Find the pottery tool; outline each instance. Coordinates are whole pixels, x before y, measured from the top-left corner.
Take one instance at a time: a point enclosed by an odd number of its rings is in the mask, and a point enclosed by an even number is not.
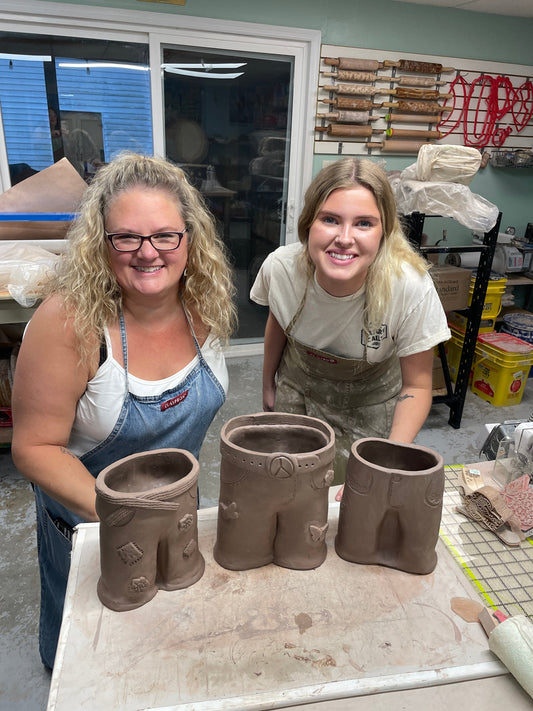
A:
[[[428,142],[426,141],[419,141],[389,140],[385,140],[381,142],[367,142],[366,144],[367,148],[374,148],[379,149],[383,152],[398,153],[418,153],[421,146]]]
[[[371,85],[359,84],[336,84],[332,85],[325,85],[322,87],[325,91],[329,91],[342,94],[350,94],[372,96],[379,94],[387,94],[392,96],[396,96],[400,99],[427,100],[452,98],[452,94],[441,94],[436,90],[432,90],[400,87],[396,89],[379,88]]]
[[[381,117],[377,116],[370,116],[369,111],[357,111],[344,110],[336,112],[330,112],[316,115],[318,119],[325,119],[342,123],[352,123],[361,124],[377,120]]]
[[[533,624],[528,617],[520,615],[510,617],[494,627],[489,634],[489,649],[499,658],[528,694],[533,697]]]
[[[346,124],[330,124],[326,127],[316,127],[315,131],[326,132],[328,136],[362,137],[370,137],[374,134],[383,134],[383,129],[374,129],[370,126],[358,126]]]
[[[424,101],[409,101],[401,100],[397,102],[383,102],[380,106],[396,109],[401,112],[407,113],[411,112],[424,114],[439,113],[449,110],[442,106],[436,102]]]
[[[424,62],[415,60],[401,59],[397,61],[391,61],[387,60],[383,63],[385,67],[395,67],[403,71],[425,74],[439,74],[443,72],[455,71],[453,67],[444,67],[439,63]]]
[[[382,63],[376,60],[340,57],[338,58],[324,58],[324,64],[331,66],[335,66],[341,69],[373,72],[383,67]]]
[[[427,87],[438,86],[446,84],[448,82],[435,80],[433,77],[422,77],[418,76],[400,75],[402,76],[390,77],[377,77],[381,81],[388,81],[397,83],[401,86]]]
[[[455,597],[450,600],[450,609],[467,622],[479,622],[488,636],[496,626],[507,619],[507,616],[498,610],[491,610],[478,601],[469,598]]]
[[[347,70],[339,70],[336,72],[326,72],[322,71],[321,74],[328,77],[334,77],[341,81],[349,81],[372,82],[379,79],[378,75],[373,73]]]
[[[434,130],[415,130],[405,129],[387,128],[386,133],[387,137],[399,138],[440,139],[443,135],[440,131]]]
[[[337,109],[360,110],[370,110],[373,108],[380,108],[382,104],[375,104],[371,101],[373,100],[348,97],[338,95],[333,99],[321,99],[320,101],[336,108]]]
[[[411,123],[438,123],[441,119],[439,115],[410,114],[402,114],[390,113],[383,116],[384,120],[388,122]]]

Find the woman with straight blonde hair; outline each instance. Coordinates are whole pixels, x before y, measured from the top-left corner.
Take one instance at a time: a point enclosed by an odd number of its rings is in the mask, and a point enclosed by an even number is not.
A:
[[[217,236],[213,218],[181,169],[163,159],[126,153],[99,169],[84,194],[79,215],[69,233],[67,253],[45,299],[29,323],[20,349],[13,390],[13,457],[17,469],[34,484],[37,509],[38,550],[41,579],[40,651],[44,665],[53,667],[67,580],[73,526],[82,521],[96,521],[95,478],[104,467],[119,459],[138,452],[170,447],[186,449],[197,457],[207,429],[225,399],[228,380],[222,346],[228,339],[235,322],[231,274],[222,243]]]
[[[251,299],[270,308],[265,334],[263,380],[263,409],[305,414],[326,420],[335,430],[337,449],[334,483],[342,483],[350,448],[355,440],[365,437],[380,437],[410,444],[426,419],[432,400],[432,363],[434,346],[450,337],[446,317],[423,258],[411,247],[400,226],[393,194],[385,172],[368,159],[343,158],[322,168],[309,186],[298,225],[299,243],[282,246],[266,257],[251,291]]]

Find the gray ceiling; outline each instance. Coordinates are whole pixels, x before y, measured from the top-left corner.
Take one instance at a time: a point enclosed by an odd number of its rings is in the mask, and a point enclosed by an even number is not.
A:
[[[533,0],[394,0],[398,2],[408,2],[418,4],[452,8],[483,13],[495,14],[518,17],[533,18]]]

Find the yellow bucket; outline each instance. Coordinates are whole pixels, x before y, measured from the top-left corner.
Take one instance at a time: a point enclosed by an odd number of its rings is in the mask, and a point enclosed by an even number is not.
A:
[[[477,360],[474,368],[471,389],[478,396],[496,406],[508,406],[520,403],[533,359],[533,346],[509,334],[493,332],[479,335],[476,347]]]
[[[502,297],[506,287],[507,279],[504,277],[495,279],[491,279],[488,284],[482,314],[482,319],[495,319],[501,311],[501,307]],[[469,290],[469,299],[468,304],[471,305],[474,288],[474,280],[472,280]]]
[[[464,331],[457,329],[450,322],[449,325],[452,336],[444,345],[449,373],[452,381],[456,382],[459,367],[464,343]],[[472,378],[473,370],[472,372],[473,364],[471,367],[469,382],[470,382]]]

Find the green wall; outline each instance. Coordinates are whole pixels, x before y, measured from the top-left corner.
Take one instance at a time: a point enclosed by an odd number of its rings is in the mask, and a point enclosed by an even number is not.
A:
[[[398,2],[391,0],[244,0],[187,0],[184,6],[134,0],[68,0],[72,4],[205,17],[317,29],[322,32],[322,43],[401,52],[425,54],[533,65],[533,20]],[[497,205],[503,214],[502,225],[514,224],[518,235],[523,235],[527,222],[533,222],[533,169],[516,169],[494,168],[490,165],[478,173],[470,185],[471,189]],[[386,170],[400,170],[414,162],[414,158],[386,156]],[[314,156],[314,170],[319,170],[323,160],[334,156]]]

